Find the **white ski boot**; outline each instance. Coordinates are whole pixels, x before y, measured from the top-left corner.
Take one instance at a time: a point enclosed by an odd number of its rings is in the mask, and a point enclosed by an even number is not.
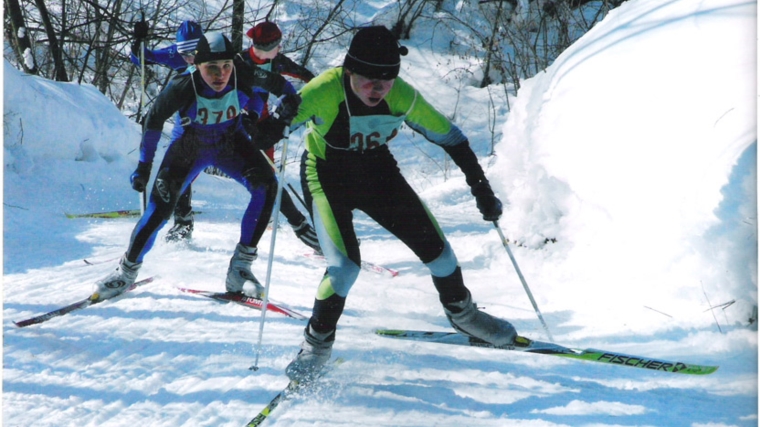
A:
[[[229,265],[226,281],[226,288],[227,292],[236,293],[241,293],[247,296],[262,299],[264,299],[265,289],[255,277],[251,271],[251,264],[257,257],[257,247],[249,247],[238,243]]]
[[[514,343],[517,336],[516,330],[511,323],[480,311],[472,300],[469,290],[467,296],[464,300],[444,305],[444,311],[451,325],[459,332],[465,335],[483,340],[496,346],[502,346]]]
[[[301,345],[301,349],[294,360],[287,366],[285,372],[289,379],[301,383],[307,382],[316,378],[324,365],[330,358],[335,336],[335,330],[324,333],[316,332],[309,324],[304,331],[304,340]]]
[[[117,268],[110,275],[96,283],[94,292],[97,296],[96,300],[103,300],[112,298],[123,293],[133,285],[136,279],[142,263],[134,263],[127,260],[125,254],[121,259]]]

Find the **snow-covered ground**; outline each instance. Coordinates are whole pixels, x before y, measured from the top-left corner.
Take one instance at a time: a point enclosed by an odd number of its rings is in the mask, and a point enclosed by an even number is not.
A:
[[[445,73],[421,33],[405,44],[412,50],[403,60],[402,74],[467,133],[506,209],[500,224],[556,342],[570,346],[610,349],[626,353],[721,366],[713,375],[698,377],[516,353],[389,340],[372,334],[376,327],[449,330],[427,271],[406,247],[359,213],[356,222],[364,259],[401,271],[395,279],[363,271],[351,292],[339,328],[334,354],[347,360],[325,380],[319,393],[284,403],[267,421],[268,425],[423,426],[749,426],[758,424],[757,330],[750,322],[757,299],[756,102],[756,3],[737,0],[628,0],[558,58],[548,70],[523,83],[517,97],[496,111],[504,124],[493,157],[488,157],[491,91],[440,83]],[[147,256],[139,277],[161,276],[126,296],[21,330],[11,323],[87,297],[94,282],[116,266],[114,261],[88,267],[83,261],[113,259],[124,252],[136,219],[67,219],[64,214],[138,208],[138,197],[127,181],[136,164],[139,130],[93,87],[54,83],[20,73],[4,63],[3,426],[241,426],[251,419],[287,382],[283,369],[297,351],[304,323],[268,312],[259,346],[260,312],[180,293],[176,286],[222,291],[227,264],[237,239],[247,193],[234,182],[204,174],[195,182],[194,205],[199,212],[192,244],[159,243]],[[477,302],[492,314],[512,320],[522,334],[539,340],[546,337],[493,226],[481,220],[460,172],[445,170],[442,151],[405,132],[392,145],[406,175],[438,218],[456,252]],[[270,296],[308,315],[323,268],[285,225],[277,231]],[[254,273],[265,278],[270,233],[263,240]],[[298,188],[296,164],[287,169],[289,182]],[[293,134],[291,155],[296,156],[300,139]]]

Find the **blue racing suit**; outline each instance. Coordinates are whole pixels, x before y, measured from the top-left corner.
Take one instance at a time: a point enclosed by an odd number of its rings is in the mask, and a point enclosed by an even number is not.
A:
[[[244,108],[252,115],[260,115],[264,104],[259,94],[264,86],[274,93],[292,92],[292,87],[280,76],[246,68],[236,61],[236,67],[226,88],[218,93],[207,86],[197,71],[176,76],[158,96],[146,116],[140,150],[140,162],[152,164],[164,122],[177,112],[170,144],[158,171],[145,212],[133,230],[127,255],[129,262],[140,262],[153,245],[158,232],[170,218],[179,197],[202,170],[209,166],[215,166],[247,189],[251,197],[242,220],[240,244],[255,247],[266,229],[276,194],[276,178],[266,159],[254,146],[242,124],[241,115]]]

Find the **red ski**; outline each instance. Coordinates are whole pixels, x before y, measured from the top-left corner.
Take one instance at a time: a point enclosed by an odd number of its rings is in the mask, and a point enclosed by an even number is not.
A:
[[[246,296],[242,294],[225,292],[215,292],[184,288],[178,288],[180,291],[202,296],[221,302],[233,302],[253,309],[261,310],[263,306],[263,300],[256,298]],[[285,315],[286,316],[300,320],[306,320],[309,318],[285,306],[278,303],[274,303],[270,301],[267,305],[267,310]]]

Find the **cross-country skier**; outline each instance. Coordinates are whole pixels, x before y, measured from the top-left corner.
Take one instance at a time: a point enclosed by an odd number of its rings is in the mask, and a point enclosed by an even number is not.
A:
[[[229,265],[226,280],[226,291],[261,297],[264,289],[251,272],[251,263],[257,256],[257,244],[267,226],[276,193],[276,177],[266,158],[254,146],[242,123],[241,111],[246,107],[249,114],[259,115],[264,104],[257,91],[261,86],[280,96],[287,83],[283,77],[263,70],[250,70],[242,61],[234,62],[235,53],[229,40],[219,32],[210,32],[200,38],[195,53],[195,71],[176,76],[158,96],[146,116],[140,148],[140,162],[131,177],[133,189],[144,192],[149,179],[155,152],[165,120],[177,113],[171,141],[157,174],[146,210],[133,230],[128,248],[115,271],[97,283],[95,291],[102,300],[122,293],[134,283],[145,255],[152,247],[159,229],[164,226],[174,210],[178,198],[203,169],[209,166],[215,166],[245,187],[250,192],[250,200],[242,220],[240,238]],[[287,122],[295,115],[300,98],[296,93],[285,97],[280,117]]]
[[[362,211],[405,243],[429,269],[445,313],[452,326],[461,333],[498,345],[511,344],[517,335],[515,329],[510,323],[479,311],[463,279],[455,254],[433,216],[401,174],[388,145],[403,123],[446,151],[463,172],[483,218],[488,221],[497,220],[502,213],[502,204],[495,195],[464,134],[425,100],[419,92],[398,76],[401,56],[408,52],[384,26],[361,28],[354,36],[342,66],[326,71],[301,88],[302,103],[291,128],[306,124],[305,151],[302,157],[302,185],[313,210],[313,220],[328,267],[318,287],[311,317],[305,330],[300,352],[285,370],[289,378],[302,380],[315,374],[330,357],[338,321],[343,311],[347,296],[359,273],[361,263],[359,246],[352,221],[355,208]]]
[[[314,78],[314,74],[306,68],[298,64],[280,52],[282,33],[276,23],[269,21],[264,21],[249,29],[246,34],[251,40],[251,46],[241,53],[241,57],[251,66],[258,67],[274,73],[294,78],[307,83]],[[304,243],[319,253],[321,253],[316,233],[305,217],[294,204],[288,192],[282,192],[280,210],[294,229],[296,236]],[[259,118],[259,122],[265,121],[269,116],[267,103],[269,94],[262,94],[265,104],[263,112]],[[265,153],[273,160],[274,158],[274,147],[268,147]],[[256,124],[249,123],[248,127]]]
[[[139,21],[134,24],[134,40],[131,46],[131,52],[130,59],[135,65],[140,66],[140,50],[142,46],[145,65],[154,64],[168,66],[178,73],[184,72],[193,65],[194,54],[198,41],[203,34],[202,30],[199,24],[193,21],[183,21],[177,31],[176,38],[176,43],[164,48],[152,50],[145,47],[145,40],[148,35],[148,24],[144,21]],[[166,240],[171,242],[191,238],[194,227],[194,217],[191,204],[192,194],[192,189],[189,185],[178,201],[174,213],[174,224],[166,236]]]

